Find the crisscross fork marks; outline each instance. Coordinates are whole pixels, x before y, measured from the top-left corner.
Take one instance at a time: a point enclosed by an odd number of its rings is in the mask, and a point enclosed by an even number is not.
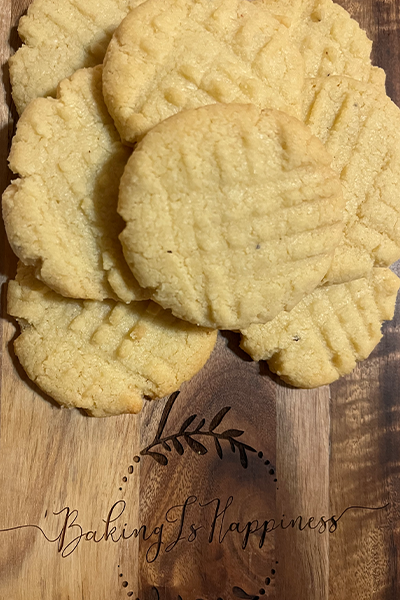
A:
[[[249,77],[259,80],[260,75],[254,71],[253,61],[250,63],[245,62],[242,56],[238,53],[233,44],[227,45],[221,42],[221,37],[218,36],[214,29],[207,29],[207,23],[196,21],[201,33],[211,36],[216,46],[219,47],[224,46],[224,50],[229,48],[229,53],[231,53],[239,63],[242,68],[246,71],[250,70]],[[254,98],[248,93],[239,87],[239,86],[234,80],[232,76],[229,76],[229,80],[233,87],[231,94],[235,99],[235,101],[254,101]],[[222,101],[218,94],[215,95],[203,86],[201,84],[203,82],[205,73],[204,72],[200,83],[197,87],[199,91],[207,93],[213,100],[215,102]],[[213,65],[212,70],[213,74],[217,77],[219,73],[226,78],[229,74],[219,65],[219,71],[215,70],[215,65]],[[236,29],[231,32],[231,38],[235,35],[239,29],[241,23],[238,21]],[[175,40],[177,45],[179,40]],[[266,45],[268,45],[271,40],[269,40]],[[169,75],[169,71],[166,76],[167,78]]]
[[[119,348],[124,339],[129,339],[131,331],[136,325],[140,318],[139,313],[128,312],[124,306],[117,304],[112,309],[103,319],[98,325],[91,337],[91,343],[104,350],[107,355],[117,358]],[[138,304],[142,310],[142,303]]]
[[[325,353],[327,360],[334,365],[334,359],[337,351],[332,347],[330,335],[320,317],[321,313],[319,309],[322,303],[319,297],[316,302],[312,300],[307,304],[307,309],[314,334],[319,341]],[[329,302],[329,298],[327,297],[324,299]]]
[[[293,240],[294,251],[295,250],[296,242],[298,242],[300,238],[305,238],[310,235],[314,238],[313,234],[317,232],[322,233],[319,237],[323,246],[323,240],[325,239],[324,232],[326,233],[332,230],[333,223],[322,225],[299,234],[292,234],[284,237],[289,241]],[[306,255],[295,258],[291,255],[287,247],[287,260],[281,259],[283,263],[295,263],[308,260],[310,261],[320,256],[327,256],[328,251],[326,245],[322,248],[317,248],[312,252],[307,252]],[[337,241],[339,240],[342,227],[340,222],[338,222],[337,235]],[[335,249],[336,245],[332,243],[331,252]],[[327,263],[329,262],[329,258],[327,258]]]
[[[374,235],[380,238],[382,238],[383,242],[387,241],[394,245],[400,252],[400,248],[398,242],[390,236],[388,232],[381,232],[376,230],[374,222],[368,217],[364,215],[363,222],[358,225],[366,231],[370,231]],[[368,239],[365,243],[357,237],[353,242],[353,246],[357,246],[363,248],[367,251],[370,251],[370,245]],[[372,257],[376,252],[376,244],[373,250],[372,248]],[[355,229],[355,225],[350,229]],[[390,264],[395,261],[391,260]],[[381,266],[389,266],[387,265],[378,265]]]
[[[357,119],[358,123],[356,130],[352,133],[350,125],[353,119],[355,113],[354,108],[358,108],[357,103],[353,97],[355,95],[348,92],[346,95],[342,104],[329,131],[329,135],[326,141],[326,147],[333,157],[332,167],[342,176],[343,172],[348,166],[352,156],[358,149],[363,147],[360,143],[363,134],[368,130],[369,124],[375,115],[375,108],[370,106],[366,116],[362,116],[361,111],[356,111],[358,115]],[[337,148],[340,148],[340,155],[338,156]]]
[[[377,112],[376,107],[371,106],[359,129],[357,137],[352,145],[348,144],[353,156],[356,155],[363,156],[369,164],[374,164],[374,169],[377,173],[385,162],[391,146],[392,136],[389,130],[387,130],[387,136],[382,135],[382,129],[386,129],[382,125],[381,114]],[[372,156],[370,147],[366,145],[364,138],[379,140],[379,144],[374,145],[374,153]],[[343,160],[344,168],[342,169],[341,178],[345,180],[345,175],[352,161],[351,155],[348,160]],[[382,164],[376,167],[378,157]],[[327,147],[328,151],[330,151],[328,140]],[[334,163],[333,168],[337,167]]]
[[[310,128],[314,135],[320,138],[323,143],[327,143],[332,129],[338,118],[346,102],[346,97],[341,101],[340,105],[337,109],[328,112],[325,107],[326,103],[326,90],[323,86],[321,89],[315,89],[314,95],[312,101],[309,106],[307,112],[304,116],[304,121]],[[332,117],[328,120],[327,118],[328,114]]]
[[[90,38],[90,35],[86,34],[89,30],[92,34],[95,30],[94,23],[91,18],[88,24],[88,16],[85,16],[75,5],[71,5],[74,9],[76,18],[77,18],[79,25],[72,26],[68,28],[63,27],[64,21],[62,15],[48,9],[43,15],[50,23],[54,25],[56,31],[60,32],[67,35],[70,43],[74,43],[76,47],[81,46],[82,42],[81,40],[83,31],[84,33],[83,37]],[[43,41],[47,41],[44,38]]]
[[[338,307],[336,297],[332,298],[329,289],[327,296],[331,305],[331,309],[340,323],[340,326],[353,353],[354,361],[360,360],[360,347],[359,340],[364,340],[364,335],[357,331],[357,335],[354,334],[354,328],[355,324],[359,325],[364,330],[366,338],[370,340],[370,334],[366,325],[365,317],[362,313],[357,301],[356,295],[353,290],[355,286],[355,282],[350,282],[349,284],[345,284],[340,291],[344,298]],[[371,289],[369,285],[364,292],[369,293]],[[345,305],[345,314],[341,309]]]
[[[175,265],[173,268],[173,272],[179,283],[179,293],[186,298],[190,298],[192,303],[196,304],[196,299],[193,294],[193,278],[183,262],[179,251],[180,245],[179,238],[180,234],[179,229],[179,220],[173,217],[172,213],[173,209],[171,202],[166,202],[165,205],[166,227],[165,231],[168,231],[168,236],[169,240],[166,243],[164,250],[171,257],[171,261],[168,261],[168,267],[171,263],[171,269],[174,262],[172,261],[179,259],[179,265]]]
[[[367,290],[358,291],[356,288],[356,282],[349,283],[349,292],[355,307],[356,307],[365,331],[365,336],[359,336],[356,340],[354,337],[354,344],[357,350],[357,360],[366,358],[379,340],[381,336],[381,326],[382,316],[378,306],[377,300],[374,287],[372,281],[366,281]],[[368,306],[364,305],[368,302]],[[360,298],[360,291],[362,295]]]
[[[226,98],[222,98],[218,89],[212,90],[205,83],[204,78],[208,73],[203,73],[199,82],[194,81],[178,70],[175,70],[175,62],[174,55],[179,52],[179,36],[174,39],[173,46],[169,52],[170,56],[165,68],[165,74],[157,76],[151,87],[147,91],[148,98],[157,90],[161,89],[166,90],[172,73],[186,83],[189,81],[191,86],[195,86],[198,92],[207,95],[213,102],[226,101]],[[224,53],[228,52],[240,66],[249,79],[254,79],[261,82],[259,72],[256,73],[253,63],[245,62],[239,51],[232,43],[223,43],[215,30],[215,26],[207,29],[207,22],[196,20],[196,24],[199,29],[199,35],[205,35],[211,37],[216,47],[223,48]],[[229,73],[221,64],[218,66],[214,64],[211,72],[215,77],[211,80],[216,81],[219,75],[222,81],[224,80],[229,83],[226,93],[230,96],[229,101],[254,102],[256,98],[249,91],[239,85]],[[237,25],[230,33],[231,38],[236,34],[240,27],[239,19]],[[170,101],[166,96],[164,92],[164,101],[171,105]],[[203,100],[199,99],[195,104],[203,104]],[[190,99],[190,106],[194,105],[193,99]],[[217,61],[218,62],[219,53],[216,53]],[[175,107],[172,112],[177,112]],[[265,84],[262,84],[264,88],[265,94]],[[228,93],[229,86],[231,88]]]
[[[83,10],[83,9],[79,1],[72,1],[71,4],[79,15],[82,17],[85,22],[85,25],[88,30],[90,29],[90,25],[92,25],[92,31],[96,31],[96,22],[92,15],[87,11]],[[89,20],[89,25],[88,23]]]

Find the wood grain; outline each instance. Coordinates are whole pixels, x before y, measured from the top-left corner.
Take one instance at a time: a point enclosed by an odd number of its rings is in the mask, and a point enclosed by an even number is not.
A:
[[[13,354],[11,341],[16,329],[5,313],[5,281],[14,275],[16,261],[1,229],[1,261],[2,298],[0,408],[0,529],[29,524],[37,526],[0,533],[0,598],[20,600],[105,600],[131,597],[143,600],[208,600],[244,597],[286,600],[392,600],[400,596],[398,551],[400,547],[400,413],[399,402],[400,314],[385,329],[384,339],[371,358],[352,374],[333,385],[313,391],[297,391],[278,382],[263,363],[252,363],[239,348],[236,334],[221,334],[214,354],[202,373],[183,386],[168,415],[163,435],[178,436],[183,422],[195,413],[194,425],[204,419],[206,429],[215,415],[225,407],[230,407],[216,431],[239,429],[245,433],[238,437],[257,451],[247,452],[248,468],[242,467],[238,449],[233,453],[227,440],[220,438],[223,456],[220,460],[212,436],[198,437],[208,451],[199,455],[180,437],[184,451],[182,457],[170,443],[170,451],[156,437],[168,400],[147,404],[141,416],[124,416],[106,420],[93,420],[76,411],[61,410],[27,381]],[[397,0],[343,0],[339,2],[361,23],[375,43],[373,61],[387,70],[387,93],[400,103],[400,9]],[[2,83],[0,113],[0,186],[3,191],[10,179],[6,161],[15,121],[6,62],[17,44],[16,23],[30,1],[0,0]],[[333,532],[318,532],[306,526],[310,519],[337,517],[347,510]],[[104,535],[109,512],[108,538],[98,542],[82,539],[73,551],[79,524],[89,537]],[[143,451],[156,441],[153,448],[167,457],[169,465],[161,465]],[[64,522],[65,527],[64,555],[57,551]],[[264,520],[269,523],[260,549]],[[289,526],[268,530],[281,521]],[[254,531],[244,540],[248,523]],[[48,542],[38,527],[56,542]]]
[[[329,443],[330,425],[329,402],[329,388],[325,387],[310,391],[302,390],[295,391],[278,385],[276,394],[277,416],[277,470],[280,479],[277,508],[277,514],[301,515],[305,519],[314,516],[317,522],[321,516],[329,514]],[[305,531],[288,529],[277,531],[277,555],[280,567],[277,582],[279,586],[279,599],[290,600],[302,593],[304,598],[318,598],[325,600],[329,599],[329,535],[316,535],[314,531],[309,529]]]
[[[384,339],[366,364],[352,374],[331,386],[331,424],[330,498],[331,512],[340,513],[347,506],[360,504],[373,507],[388,505],[385,511],[359,513],[355,512],[343,521],[342,525],[331,539],[330,556],[330,594],[335,599],[348,597],[357,600],[368,598],[389,600],[400,595],[399,566],[396,556],[399,540],[399,455],[396,448],[400,448],[400,425],[398,401],[398,364],[400,345],[399,314],[397,310],[394,321],[384,326]],[[400,15],[398,3],[382,1],[356,2],[350,0],[339,2],[358,18],[374,43],[372,58],[374,63],[385,69],[387,76],[387,92],[395,102],[400,103]]]

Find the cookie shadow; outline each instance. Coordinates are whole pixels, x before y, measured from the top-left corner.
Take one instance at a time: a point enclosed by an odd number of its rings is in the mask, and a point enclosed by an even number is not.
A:
[[[234,332],[227,330],[221,330],[219,333],[224,339],[226,341],[226,345],[230,351],[234,353],[238,358],[245,362],[253,362],[251,358],[240,346],[240,333]]]
[[[223,330],[218,333],[225,339],[228,349],[243,361],[249,363],[254,362],[252,358],[240,347],[240,333],[224,330]],[[280,387],[288,389],[295,390],[296,388],[291,385],[286,383],[276,374],[271,371],[266,361],[258,361],[258,371],[261,376],[267,377]]]
[[[224,330],[219,332],[222,338],[224,338],[226,344],[229,350],[235,354],[238,358],[247,363],[251,363],[255,361],[240,347],[240,333]],[[281,380],[280,377],[271,371],[266,361],[258,361],[258,371],[261,376],[268,378],[281,387],[294,390],[295,388]]]
[[[18,114],[12,98],[9,66],[8,61],[1,65],[1,77],[3,86],[7,120],[0,129],[0,197],[13,179],[13,175],[8,166],[8,157],[10,150],[12,138],[15,132],[15,129],[18,118]],[[0,254],[0,274],[7,279],[12,278],[15,274],[17,260],[8,242],[3,220],[1,217],[0,222],[0,237],[2,241],[2,250]],[[11,29],[8,43],[11,50],[15,52],[22,44],[17,31],[17,27],[15,24]],[[1,314],[4,318],[5,309],[2,301]],[[2,300],[4,296],[2,292]]]

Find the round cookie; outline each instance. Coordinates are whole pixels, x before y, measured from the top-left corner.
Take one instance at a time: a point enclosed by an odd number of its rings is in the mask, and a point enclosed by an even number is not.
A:
[[[341,237],[343,203],[339,179],[329,167],[330,159],[323,146],[300,121],[282,112],[273,110],[261,111],[253,105],[216,104],[176,114],[152,129],[139,144],[128,162],[121,181],[118,210],[128,225],[120,236],[128,264],[142,286],[152,288],[152,297],[165,308],[170,308],[175,315],[197,324],[222,329],[238,330],[252,323],[269,321],[285,307],[290,308],[319,284],[330,264],[333,252]]]
[[[387,96],[383,85],[379,86],[344,77],[331,77],[307,80],[304,95],[304,120],[311,130],[323,143],[333,158],[332,167],[340,176],[345,202],[345,226],[343,240],[336,251],[333,262],[325,278],[327,282],[338,283],[365,276],[375,266],[387,267],[400,257],[400,204],[398,198],[398,190],[400,186],[400,110]]]
[[[57,87],[61,80],[70,76],[79,69],[85,67],[92,67],[102,63],[109,42],[113,32],[130,10],[144,0],[69,0],[33,0],[28,9],[27,14],[20,19],[18,30],[20,36],[25,43],[10,60],[10,74],[13,98],[20,115],[30,101],[38,97],[55,96]]]
[[[400,279],[388,269],[374,268],[369,277],[341,284],[321,287],[308,296],[289,312],[283,312],[270,322],[263,325],[253,325],[243,332],[241,346],[255,360],[267,360],[271,370],[276,373],[286,382],[296,387],[311,388],[331,383],[354,369],[357,362],[366,359],[378,343],[382,337],[381,328],[382,322],[393,318],[397,293],[400,286]]]
[[[16,280],[9,283],[8,298],[8,312],[20,322],[22,333],[14,342],[15,351],[28,376],[45,392],[65,407],[78,407],[97,417],[140,412],[144,398],[152,399],[162,397],[178,389],[182,383],[196,374],[206,362],[216,342],[216,332],[196,327],[177,319],[151,302],[141,302],[128,305],[110,300],[102,302],[67,299],[57,294],[35,278],[31,268],[20,265]]]
[[[288,29],[274,18],[262,2],[243,0],[148,0],[129,14],[117,29],[109,45],[104,63],[103,91],[106,103],[123,140],[132,143],[145,134],[150,128],[170,116],[180,111],[218,102],[227,103],[252,103],[262,108],[276,108],[298,116],[303,85],[303,61],[298,50],[290,40]]]
[[[102,67],[93,68],[80,70],[69,80],[64,80],[60,86],[57,100],[40,98],[33,101],[20,118],[10,154],[10,168],[21,177],[13,181],[3,196],[3,215],[10,244],[17,255],[24,263],[34,266],[36,276],[64,296],[99,300],[116,296],[127,302],[150,297],[136,282],[126,264],[118,238],[124,223],[117,213],[118,189],[120,178],[131,151],[122,145],[102,98]]]

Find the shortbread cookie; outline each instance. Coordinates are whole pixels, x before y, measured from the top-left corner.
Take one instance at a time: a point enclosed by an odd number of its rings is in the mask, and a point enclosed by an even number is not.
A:
[[[301,53],[305,61],[305,71],[306,77],[323,77],[335,75],[344,75],[365,81],[369,81],[371,77],[371,70],[370,55],[372,47],[372,43],[356,21],[352,19],[346,10],[331,0],[306,0],[303,5],[298,18],[294,19],[291,29],[291,37],[299,45]]]
[[[153,289],[153,298],[181,318],[204,326],[236,330],[255,322],[264,322],[273,318],[281,309],[291,307],[320,282],[330,264],[333,252],[341,236],[343,203],[339,179],[329,167],[330,159],[323,146],[300,121],[282,112],[273,110],[261,111],[253,105],[216,104],[176,114],[157,126],[146,135],[129,160],[121,181],[119,211],[127,225],[120,237],[128,263],[141,285]]]
[[[152,302],[137,302],[128,305],[110,300],[102,302],[67,299],[62,297],[34,278],[32,269],[20,265],[16,281],[10,281],[8,295],[8,312],[19,320],[22,332],[14,343],[15,351],[28,376],[44,391],[64,406],[82,408],[94,416],[101,417],[124,413],[140,412],[144,398],[159,398],[178,389],[183,382],[196,374],[206,362],[216,342],[216,332],[196,327],[175,318]]]
[[[274,15],[278,19],[289,27],[292,41],[298,46],[305,62],[305,78],[323,77],[338,75],[350,76],[356,79],[384,85],[386,76],[382,69],[371,65],[370,58],[372,42],[346,10],[331,0],[263,0],[265,5]]]
[[[122,145],[102,98],[101,67],[79,71],[69,80],[65,80],[60,86],[58,99],[35,99],[25,111],[19,122],[10,157],[10,167],[21,176],[12,182],[3,197],[3,213],[9,241],[15,252],[24,263],[35,267],[36,276],[56,291],[68,297],[103,299],[117,296],[127,302],[150,297],[137,284],[125,262],[118,237],[124,223],[116,212],[120,177],[131,151]]]
[[[25,43],[10,60],[10,76],[12,84],[13,99],[20,115],[31,100],[42,96],[55,95],[58,84],[61,80],[70,76],[77,70],[84,67],[92,67],[102,63],[109,42],[113,32],[130,10],[144,0],[78,0],[34,0],[28,9],[27,15],[21,18],[18,29],[19,35]]]
[[[383,86],[372,85],[343,77],[330,77],[307,81],[304,97],[304,120],[313,132],[323,143],[333,158],[332,166],[340,175],[344,196],[346,201],[344,238],[335,254],[334,261],[325,279],[329,282],[338,283],[365,276],[373,266],[388,266],[400,258],[400,204],[399,200],[400,178],[400,109],[387,97]]]
[[[317,7],[320,0],[263,0],[263,4],[271,11],[273,15],[288,26],[293,28],[299,25],[299,23],[303,20],[309,19]]]
[[[291,312],[283,312],[272,321],[263,325],[253,325],[243,332],[241,347],[256,360],[267,360],[271,370],[279,375],[286,382],[296,387],[311,388],[331,383],[354,369],[357,362],[366,359],[378,343],[382,337],[381,328],[382,322],[393,318],[397,292],[400,285],[400,279],[388,269],[375,268],[369,277],[346,283],[319,288],[302,301]]]
[[[298,116],[303,85],[303,61],[298,50],[289,38],[288,29],[274,18],[262,2],[242,0],[148,0],[129,14],[123,21],[111,40],[104,63],[104,95],[106,103],[124,141],[133,142],[162,120],[182,110],[218,102],[227,103],[241,102],[254,104],[262,108],[277,108]]]

